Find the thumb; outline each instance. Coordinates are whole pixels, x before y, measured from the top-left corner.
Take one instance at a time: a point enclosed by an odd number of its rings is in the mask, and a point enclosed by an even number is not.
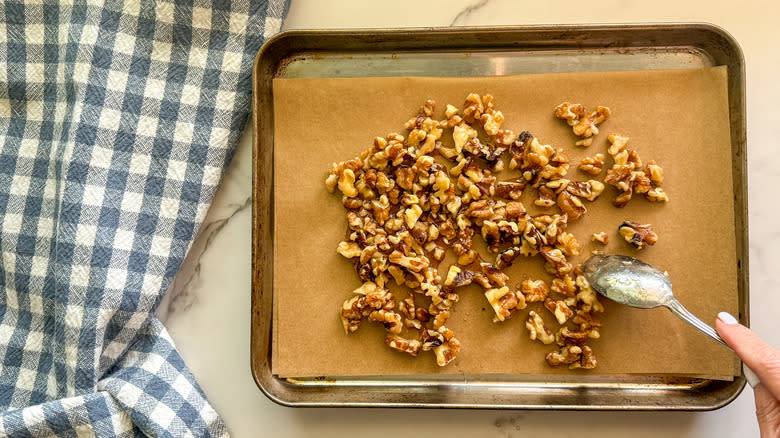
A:
[[[727,313],[721,311],[716,322],[716,329],[725,342],[730,346],[747,366],[754,371],[762,383],[776,399],[780,399],[780,351],[765,343],[753,331],[738,323],[734,317]]]

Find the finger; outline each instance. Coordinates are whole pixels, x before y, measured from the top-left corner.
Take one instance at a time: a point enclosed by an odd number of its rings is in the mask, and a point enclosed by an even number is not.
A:
[[[754,389],[756,411],[756,415],[760,430],[761,437],[776,437],[780,436],[780,403],[768,390],[764,385],[760,384]]]
[[[747,366],[753,370],[766,388],[776,399],[780,399],[780,352],[764,342],[751,330],[737,323],[735,319],[729,315],[719,314],[716,324],[716,329],[727,344],[731,347]]]

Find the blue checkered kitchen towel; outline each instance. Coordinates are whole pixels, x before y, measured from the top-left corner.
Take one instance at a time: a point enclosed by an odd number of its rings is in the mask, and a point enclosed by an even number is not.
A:
[[[284,0],[88,0],[4,0],[0,2],[0,406],[0,436],[136,436],[226,436],[226,426],[208,402],[154,312],[180,266],[209,205],[246,122],[249,110],[252,62],[263,40],[279,30],[286,6]]]

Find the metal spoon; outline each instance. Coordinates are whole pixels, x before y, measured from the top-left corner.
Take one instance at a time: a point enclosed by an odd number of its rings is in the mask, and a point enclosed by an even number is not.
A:
[[[699,319],[686,309],[673,295],[671,282],[667,274],[650,265],[632,257],[617,255],[606,255],[598,254],[590,257],[582,266],[583,274],[590,284],[592,288],[602,295],[616,302],[632,307],[646,309],[664,306],[681,319],[727,348],[733,351],[722,339],[713,328]],[[758,383],[758,379],[748,367],[743,366],[747,380],[753,386]]]

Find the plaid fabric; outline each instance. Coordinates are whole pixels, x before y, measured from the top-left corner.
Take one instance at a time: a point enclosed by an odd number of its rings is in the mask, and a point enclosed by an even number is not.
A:
[[[0,318],[0,423],[0,435],[195,436],[227,435],[225,426],[182,361],[166,331],[153,313],[176,273],[207,210],[244,127],[249,112],[252,62],[263,40],[279,30],[286,6],[284,0],[185,0],[170,1],[138,0],[4,0],[0,5]]]

